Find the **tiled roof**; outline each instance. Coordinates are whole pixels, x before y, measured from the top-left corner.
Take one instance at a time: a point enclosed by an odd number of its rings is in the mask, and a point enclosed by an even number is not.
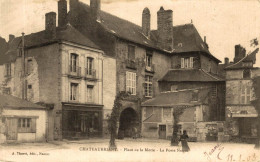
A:
[[[255,49],[254,51],[247,55],[239,61],[238,62],[226,67],[225,69],[237,69],[246,68],[243,66],[243,62],[253,62],[251,63],[255,64],[256,58],[256,54],[258,53],[259,49],[260,48]]]
[[[206,88],[202,89],[197,89],[198,93],[198,101],[192,101],[192,96],[195,90],[196,89],[177,91],[165,92],[160,94],[154,98],[153,98],[142,103],[142,106],[146,107],[155,106],[165,107],[184,106],[192,106],[204,104],[207,104],[208,94],[210,91],[210,89],[209,88]]]
[[[100,20],[98,21],[105,30],[116,36],[120,38],[140,44],[146,46],[161,50],[168,53],[177,53],[184,52],[199,51],[204,52],[220,62],[220,61],[211,54],[208,49],[206,44],[204,42],[193,24],[188,24],[176,26],[173,26],[173,35],[174,41],[173,43],[174,47],[173,51],[166,51],[157,45],[157,30],[151,31],[150,39],[144,35],[142,31],[142,27],[133,23],[115,16],[101,10],[100,15]],[[79,15],[79,19],[85,19],[90,13],[90,7],[82,2],[79,2],[80,6],[85,12],[85,14]]]
[[[202,82],[208,82],[223,81],[223,79],[218,76],[215,75],[204,71],[205,70],[199,69],[172,69],[168,71],[164,77],[159,80],[160,81],[170,81],[177,82],[188,81],[193,82],[191,81]]]
[[[9,95],[4,94],[0,94],[0,107],[7,108],[20,108],[24,109],[28,108],[41,109],[45,109],[45,107],[41,106],[25,100]]]
[[[30,35],[25,35],[25,48],[42,45],[43,44],[55,42],[62,40],[62,41],[66,41],[89,47],[96,49],[100,49],[97,45],[83,35],[77,30],[72,26],[68,23],[65,27],[61,28],[57,27],[56,30],[56,37],[51,39],[52,38],[47,38],[45,34],[45,31],[41,31],[36,33],[28,34]],[[17,52],[19,51],[19,47],[21,46],[21,41],[22,37],[18,37],[16,38],[10,42],[9,49],[5,54],[0,55],[0,65],[7,62],[11,62],[15,60],[17,56]]]

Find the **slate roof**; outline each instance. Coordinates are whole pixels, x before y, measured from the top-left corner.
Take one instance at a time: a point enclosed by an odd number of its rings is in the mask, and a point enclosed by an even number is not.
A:
[[[172,51],[166,51],[157,45],[157,30],[151,31],[150,39],[144,35],[142,31],[142,27],[133,23],[115,16],[101,10],[100,15],[100,21],[98,21],[105,30],[116,36],[120,38],[140,44],[146,46],[161,50],[168,53],[177,53],[184,52],[199,51],[204,52],[219,62],[221,62],[210,53],[206,45],[200,36],[198,32],[193,24],[188,24],[176,26],[173,26],[174,50]],[[79,2],[80,6],[85,12],[85,14],[79,16],[79,19],[83,19],[87,17],[90,13],[90,7],[84,3]],[[181,47],[180,42],[182,45]]]
[[[146,101],[141,104],[141,106],[146,107],[151,107],[155,106],[160,107],[168,107],[185,106],[189,107],[190,106],[194,106],[203,104],[207,104],[208,95],[210,91],[210,88],[205,88],[201,89],[197,89],[198,91],[198,101],[192,101],[192,94],[194,93],[195,89],[186,90],[178,91],[165,92],[158,95],[156,97]]]
[[[45,107],[41,106],[25,100],[9,95],[4,94],[0,94],[0,107],[7,108],[13,108],[30,109],[30,108],[37,109],[45,109]]]
[[[172,69],[168,71],[159,81],[176,82],[181,82],[185,81],[192,82],[210,82],[223,81],[223,79],[218,76],[215,75],[207,72],[201,69]]]
[[[55,42],[60,41],[66,41],[74,43],[96,49],[101,49],[97,45],[90,40],[69,24],[66,25],[66,26],[62,28],[58,27],[56,29],[56,37],[52,39],[47,37],[46,36],[45,31],[41,31],[36,33],[28,34],[30,35],[25,35],[24,40],[25,38],[25,48],[27,48]],[[18,37],[16,38],[10,42],[9,46],[9,50],[5,53],[1,55],[0,56],[0,65],[9,62],[15,61],[15,60],[17,56],[17,52],[19,52],[19,48],[21,44],[22,37]]]
[[[256,54],[258,53],[259,49],[260,48],[255,49],[254,51],[247,55],[239,61],[238,62],[226,67],[225,69],[237,69],[246,68],[243,66],[243,62],[253,62],[251,63],[255,64],[256,58]]]

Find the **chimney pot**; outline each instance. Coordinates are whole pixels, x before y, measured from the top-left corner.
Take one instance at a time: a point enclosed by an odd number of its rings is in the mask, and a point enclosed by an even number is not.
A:
[[[228,65],[229,63],[229,58],[227,57],[225,57],[225,65]]]
[[[58,26],[61,27],[66,25],[67,23],[67,1],[65,0],[59,0],[58,3]]]

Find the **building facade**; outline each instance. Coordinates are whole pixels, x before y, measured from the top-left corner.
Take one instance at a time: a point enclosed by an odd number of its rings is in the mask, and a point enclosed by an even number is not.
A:
[[[52,12],[46,14],[46,19],[45,30],[40,32],[15,38],[11,41],[9,50],[5,53],[1,62],[1,75],[4,79],[2,82],[2,89],[4,93],[7,93],[48,107],[48,127],[47,136],[49,140],[67,138],[88,138],[94,136],[102,136],[103,124],[103,109],[112,109],[113,101],[116,93],[115,76],[115,67],[116,63],[114,59],[108,56],[104,56],[104,52],[100,48],[69,24],[63,24],[59,21],[58,27],[56,27],[56,13]],[[60,7],[61,1],[58,6],[59,12],[63,11]],[[104,76],[111,79],[103,79]]]
[[[231,140],[237,139],[241,141],[252,142],[257,138],[257,118],[258,114],[251,102],[255,97],[254,87],[252,86],[253,80],[256,76],[260,76],[260,69],[254,66],[256,59],[256,54],[258,53],[258,49],[247,55],[245,53],[245,49],[239,45],[235,45],[235,55],[233,63],[228,63],[225,69],[226,77],[226,118],[228,133],[230,136]]]

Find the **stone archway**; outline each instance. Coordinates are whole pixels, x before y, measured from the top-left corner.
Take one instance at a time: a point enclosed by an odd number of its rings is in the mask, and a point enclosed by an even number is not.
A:
[[[137,128],[138,130],[138,115],[136,111],[132,108],[130,107],[123,110],[120,115],[119,122],[118,138],[121,139],[125,137],[132,137],[133,135],[133,127]]]

